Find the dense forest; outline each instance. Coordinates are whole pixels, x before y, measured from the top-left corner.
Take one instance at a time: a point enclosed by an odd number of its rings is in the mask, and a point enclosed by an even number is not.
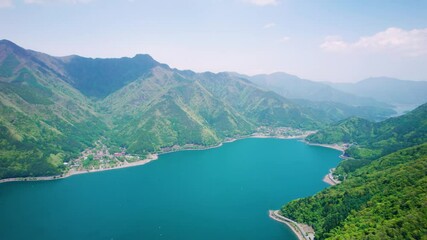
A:
[[[373,122],[355,117],[340,121],[324,128],[315,134],[307,137],[307,141],[315,143],[351,143],[350,148],[346,151],[346,155],[357,160],[356,162],[351,159],[342,161],[336,169],[335,175],[342,180],[346,174],[362,166],[367,164],[372,160],[404,148],[421,144],[427,142],[427,104],[423,104],[414,110],[404,115],[398,117],[390,118],[381,122]]]
[[[309,140],[323,143],[342,142],[350,142],[354,144],[347,153],[354,158],[343,161],[337,169],[336,175],[344,181],[340,184],[326,189],[311,197],[295,200],[282,207],[281,213],[285,216],[310,225],[314,227],[316,234],[316,239],[424,239],[427,234],[427,210],[426,206],[427,198],[427,103],[407,114],[378,123],[373,123],[362,119],[354,118],[343,121],[328,127],[310,137]]]
[[[361,168],[350,174],[343,183],[326,189],[311,197],[295,200],[284,206],[281,210],[282,214],[299,222],[306,223],[314,227],[316,234],[316,239],[423,239],[427,233],[427,210],[425,205],[427,201],[427,143],[415,147],[404,149],[375,160],[370,164]]]

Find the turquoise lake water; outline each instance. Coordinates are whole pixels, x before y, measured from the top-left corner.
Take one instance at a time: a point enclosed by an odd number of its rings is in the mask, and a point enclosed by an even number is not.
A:
[[[108,240],[135,239],[201,240],[254,239],[260,240],[277,239],[296,239],[290,229],[268,217],[268,209],[278,209],[285,203],[297,198],[311,195],[328,186],[322,179],[329,169],[338,165],[340,152],[332,149],[310,146],[296,140],[270,139],[257,139],[251,138],[225,144],[221,147],[202,151],[184,151],[161,155],[158,160],[142,166],[73,176],[69,178],[54,181],[34,182],[19,182],[0,184],[0,240],[35,239],[104,239]]]

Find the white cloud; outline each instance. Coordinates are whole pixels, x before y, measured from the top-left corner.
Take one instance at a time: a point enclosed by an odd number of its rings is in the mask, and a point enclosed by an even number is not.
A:
[[[13,7],[13,5],[12,0],[0,0],[0,8],[6,8]]]
[[[349,48],[349,44],[343,41],[341,37],[339,36],[327,36],[325,39],[325,40],[321,45],[320,47],[326,51],[339,52],[347,50]]]
[[[25,0],[25,3],[30,4],[39,4],[56,3],[66,3],[71,4],[88,3],[92,1],[93,0]]]
[[[392,52],[407,56],[418,56],[427,54],[427,28],[421,29],[406,30],[398,28],[389,28],[384,31],[379,32],[371,36],[360,37],[356,42],[347,42],[338,36],[330,36],[326,37],[324,42],[320,46],[324,51],[339,52],[352,52],[356,51],[373,52]]]
[[[246,1],[258,6],[277,5],[280,2],[277,0],[246,0]]]
[[[286,42],[290,40],[290,37],[286,36],[282,37],[283,38],[279,41],[282,42]]]
[[[275,27],[277,25],[273,22],[271,22],[264,25],[265,30],[266,29]]]

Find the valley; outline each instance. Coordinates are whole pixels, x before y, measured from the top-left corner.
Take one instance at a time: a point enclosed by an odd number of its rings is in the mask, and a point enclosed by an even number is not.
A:
[[[119,237],[130,239],[145,235],[152,239],[197,239],[242,238],[249,239],[296,238],[290,230],[268,218],[268,210],[276,209],[275,219],[290,219],[306,226],[317,239],[422,239],[426,234],[426,181],[427,103],[425,82],[380,78],[367,79],[354,84],[321,83],[282,73],[249,76],[233,72],[197,72],[173,68],[145,54],[119,58],[89,58],[78,56],[55,57],[21,47],[8,40],[0,40],[0,184],[0,210],[12,218],[2,218],[1,239],[28,239],[30,235],[40,239],[53,239],[65,230],[69,239],[101,239]],[[335,185],[328,188],[321,178],[329,172],[328,177]],[[34,221],[47,211],[49,216],[40,223]],[[30,199],[36,199],[36,208],[32,209]],[[88,228],[75,229],[81,222]]]
[[[0,45],[0,83],[2,87],[0,93],[2,114],[0,120],[2,143],[1,154],[3,158],[1,165],[0,178],[33,177],[65,174],[70,161],[78,158],[85,149],[95,147],[95,142],[101,138],[108,139],[104,144],[112,151],[125,148],[127,153],[143,159],[149,155],[169,149],[191,148],[193,146],[207,147],[217,145],[229,138],[237,138],[255,133],[262,126],[274,128],[283,127],[308,131],[318,130],[322,126],[353,115],[382,117],[394,113],[368,107],[361,112],[358,107],[327,103],[303,103],[288,99],[276,93],[262,89],[244,77],[231,73],[199,73],[174,69],[164,64],[159,63],[148,55],[137,55],[132,58],[102,59],[93,59],[76,56],[62,57],[53,57],[46,54],[25,49],[7,40],[1,40]]]

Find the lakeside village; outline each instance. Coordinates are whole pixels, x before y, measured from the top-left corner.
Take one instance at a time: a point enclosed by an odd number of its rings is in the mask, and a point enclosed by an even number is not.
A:
[[[155,159],[155,153],[147,155],[145,158],[137,155],[127,153],[125,148],[110,148],[102,141],[107,139],[100,139],[95,142],[94,147],[85,149],[78,158],[71,160],[68,162],[64,162],[65,167],[67,168],[67,172],[71,171],[75,172],[88,171],[107,169],[122,167],[137,162],[148,159]],[[261,137],[269,138],[267,137],[284,138],[303,138],[310,134],[315,133],[312,131],[307,131],[285,127],[272,128],[263,126],[256,129],[256,130],[253,134],[235,137],[238,139],[250,137]],[[209,148],[209,146],[205,146],[194,144],[186,144],[182,146],[175,145],[168,147],[162,147],[158,153],[163,153],[184,150],[192,150]],[[233,138],[226,138],[225,142],[237,140]]]
[[[109,152],[112,150],[104,144],[102,140],[95,141],[94,147],[85,149],[78,158],[71,160],[68,162],[64,162],[64,164],[68,170],[76,172],[85,171],[115,168],[128,165],[131,163],[137,162],[145,159],[144,159],[137,155],[133,155],[126,153],[126,148],[118,148],[119,151]],[[149,154],[147,160],[155,157]]]

